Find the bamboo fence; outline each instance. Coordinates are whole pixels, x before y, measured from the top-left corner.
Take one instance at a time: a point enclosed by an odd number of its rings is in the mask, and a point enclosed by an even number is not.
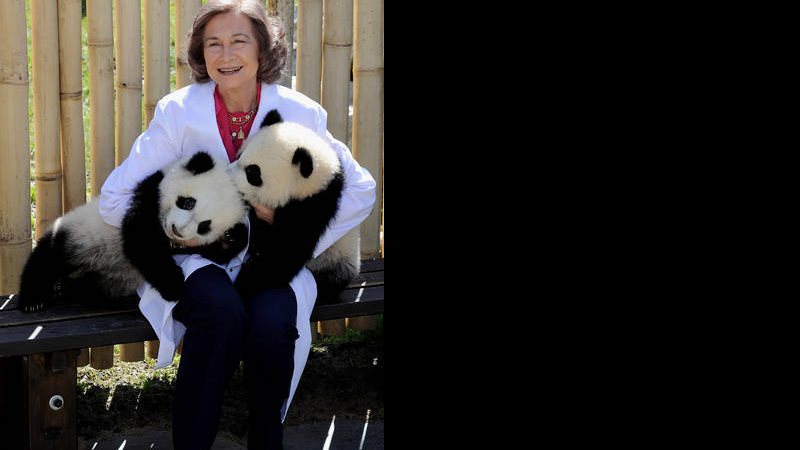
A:
[[[348,144],[348,116],[350,88],[350,75],[353,29],[353,0],[326,0],[324,8],[322,55],[323,60],[322,66],[321,104],[328,113],[328,129],[335,138]],[[338,336],[344,335],[346,326],[345,318],[319,322],[319,333]]]
[[[296,55],[296,89],[315,101],[320,102],[321,58],[323,7],[323,0],[298,0],[297,48]]]
[[[0,181],[0,293],[16,293],[22,268],[31,250],[31,147],[34,155],[33,175],[36,187],[35,228],[39,237],[59,215],[87,201],[85,152],[90,150],[89,193],[94,198],[112,169],[126,157],[134,141],[151,119],[156,102],[164,95],[191,82],[186,57],[186,38],[202,0],[173,0],[175,13],[171,31],[168,0],[86,0],[86,39],[89,79],[81,80],[81,0],[30,0],[30,16],[26,16],[24,0],[1,0],[0,5],[0,26],[9,33],[0,51],[0,104]],[[328,128],[337,139],[350,144],[354,155],[373,175],[380,186],[379,203],[361,228],[363,257],[383,254],[379,236],[383,206],[383,0],[340,0],[310,0],[298,0],[297,30],[295,34],[292,0],[265,0],[265,4],[282,15],[289,39],[297,37],[296,88],[328,109]],[[78,365],[89,363],[97,369],[113,366],[113,345],[84,352]],[[142,360],[142,344],[120,346],[122,360]],[[85,124],[82,112],[83,82],[89,85],[89,117]],[[33,147],[28,136],[29,123],[19,120],[31,106],[33,110]],[[31,27],[31,74],[27,70],[26,28]],[[328,328],[320,323],[320,329],[327,334],[344,332],[343,320]],[[283,84],[290,85],[294,59],[290,52]],[[351,85],[353,110],[352,127],[348,126]],[[175,58],[170,58],[170,31],[175,45]],[[169,85],[170,67],[175,68],[175,85]],[[89,141],[84,143],[83,128],[89,126]],[[154,358],[157,345],[155,341],[147,353]],[[32,106],[28,103],[29,83],[32,87]],[[366,326],[350,320],[348,325],[359,328]]]
[[[36,198],[36,209],[35,222],[37,239],[42,236],[50,226],[62,213],[62,171],[60,145],[60,96],[58,50],[58,27],[57,4],[49,0],[31,0],[30,5],[32,36],[32,63],[34,142]]]
[[[0,0],[0,26],[8,34],[0,48],[0,119],[0,202],[0,292],[17,292],[22,268],[31,250],[31,219],[29,129],[27,118],[29,78],[27,58],[25,0]]]
[[[61,157],[63,169],[63,214],[85,203],[86,199],[85,151],[84,140],[81,52],[81,0],[58,0],[58,35],[60,86],[61,134]]]
[[[98,196],[104,182],[115,166],[114,99],[113,79],[114,75],[112,17],[112,3],[107,0],[87,0],[87,40],[89,63],[89,90],[91,169],[90,173],[92,198]]]

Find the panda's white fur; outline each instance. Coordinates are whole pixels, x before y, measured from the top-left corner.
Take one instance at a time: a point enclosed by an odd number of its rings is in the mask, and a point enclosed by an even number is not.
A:
[[[77,208],[57,220],[38,242],[23,271],[19,296],[19,308],[27,312],[42,310],[55,299],[64,297],[72,301],[94,302],[127,297],[135,294],[137,287],[146,280],[169,291],[165,298],[174,296],[183,283],[182,272],[171,257],[178,251],[171,238],[177,238],[176,231],[183,235],[182,240],[197,239],[201,247],[192,247],[223,257],[245,246],[247,235],[241,236],[246,207],[227,173],[225,163],[213,161],[207,153],[200,153],[177,161],[148,177],[135,188],[133,201],[120,228],[109,225],[100,217],[98,198]],[[236,249],[226,243],[224,252],[220,250],[223,235],[228,238],[231,229],[238,229]],[[179,197],[195,199],[192,211],[183,210],[176,205]],[[206,233],[198,234],[199,223],[210,219]]]
[[[169,238],[178,241],[187,241],[195,239],[201,244],[209,244],[217,240],[222,232],[241,222],[246,212],[246,207],[239,192],[232,183],[224,162],[216,161],[213,169],[197,174],[188,171],[184,168],[187,158],[165,170],[164,180],[160,184],[161,197],[160,202],[162,226]],[[214,232],[203,235],[197,232],[200,222],[213,217],[214,229],[221,233]],[[176,207],[176,201],[179,197],[194,198],[196,201],[193,209],[189,211]]]
[[[304,126],[289,122],[282,122],[261,129],[250,138],[246,144],[247,151],[243,150],[236,167],[243,168],[252,165],[259,165],[264,185],[256,187],[247,182],[245,171],[236,171],[235,180],[246,201],[275,208],[283,206],[293,199],[304,199],[325,189],[337,173],[341,173],[341,164],[336,154],[320,136]],[[297,148],[304,148],[310,152],[313,162],[313,170],[308,178],[298,176],[298,172],[292,168],[292,159]]]
[[[252,135],[242,147],[240,156],[233,170],[233,178],[245,200],[252,204],[260,204],[275,209],[272,225],[260,220],[251,220],[251,259],[243,268],[236,283],[245,296],[267,287],[279,286],[288,283],[305,264],[314,274],[318,287],[318,302],[336,301],[336,294],[358,275],[360,262],[358,229],[353,230],[312,260],[313,251],[320,238],[337,212],[344,182],[344,174],[336,151],[314,131],[297,123],[284,122],[277,110],[272,110],[266,116],[260,130]]]
[[[113,227],[102,220],[99,211],[99,201],[95,199],[74,209],[56,220],[52,228],[53,237],[58,236],[68,248],[68,256],[64,255],[71,270],[69,277],[75,279],[94,274],[99,278],[98,288],[104,295],[112,297],[117,293],[130,296],[143,281],[141,275],[134,268],[123,252],[119,228]],[[52,244],[45,235],[38,243],[30,259],[34,259],[35,252],[44,250],[45,245]],[[40,282],[36,274],[30,274],[37,278],[36,283]]]

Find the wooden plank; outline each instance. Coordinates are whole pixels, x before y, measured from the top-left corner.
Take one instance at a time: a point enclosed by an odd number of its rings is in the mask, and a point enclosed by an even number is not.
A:
[[[155,334],[146,319],[138,311],[108,316],[93,317],[86,319],[76,319],[41,325],[25,325],[0,329],[0,356],[11,356],[60,350],[112,345],[116,343],[124,343],[142,341],[155,339]]]
[[[0,299],[0,327],[16,325],[22,323],[28,323],[66,319],[88,315],[104,315],[109,313],[135,311],[138,307],[138,296],[112,303],[100,303],[90,306],[80,303],[71,303],[54,305],[40,313],[20,313],[16,315],[5,315],[18,308],[16,298],[4,294]],[[365,260],[362,264],[362,272],[349,284],[348,288],[360,288],[366,281],[366,287],[384,284],[383,260]]]
[[[384,271],[384,259],[365,259],[361,261],[360,271],[363,275],[363,273],[367,272]]]
[[[123,304],[111,305],[104,307],[89,307],[79,304],[60,305],[56,307],[52,307],[42,312],[32,313],[25,313],[19,310],[5,311],[0,312],[0,329],[7,327],[29,324],[40,324],[74,319],[105,316],[129,312],[135,312],[139,310],[137,303],[131,304]]]
[[[90,307],[77,304],[59,305],[41,313],[26,314],[15,310],[0,310],[0,357],[23,355],[81,348],[107,346],[155,339],[155,334],[146,320],[138,309],[136,300],[113,305]],[[384,296],[383,271],[363,272],[351,285],[364,285],[345,290],[340,296],[341,304],[316,306],[311,317],[312,322],[384,313]],[[373,269],[382,268],[383,260],[371,262]],[[8,298],[0,299],[1,307]]]
[[[46,449],[73,450],[77,448],[76,419],[76,380],[77,374],[75,362],[78,351],[67,351],[52,353],[31,355],[25,358],[27,381],[27,409],[28,425],[27,429],[29,449]]]
[[[358,302],[351,301],[344,303],[332,305],[321,305],[315,306],[311,316],[311,321],[329,320],[339,318],[378,314],[384,313],[384,286],[378,286],[370,288],[365,288],[360,297]],[[346,291],[346,296],[352,296],[354,301],[357,293],[350,291]]]

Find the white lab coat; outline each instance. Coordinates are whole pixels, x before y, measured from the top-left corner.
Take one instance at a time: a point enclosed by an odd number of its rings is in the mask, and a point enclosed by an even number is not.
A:
[[[229,161],[218,129],[213,96],[215,83],[210,81],[202,84],[193,84],[168,94],[159,101],[148,129],[138,137],[125,161],[110,174],[102,189],[100,197],[100,214],[107,223],[119,227],[132,199],[132,191],[141,180],[175,160],[204,150],[221,160]],[[365,219],[371,211],[375,200],[375,182],[371,175],[355,161],[346,146],[331,136],[327,129],[327,114],[321,106],[302,94],[279,85],[262,84],[259,108],[250,135],[254,134],[269,110],[277,109],[284,121],[300,123],[314,130],[330,143],[340,156],[345,174],[345,184],[338,214],[326,233],[322,237],[314,253],[315,257]],[[173,361],[176,346],[185,332],[183,324],[172,318],[172,310],[176,303],[165,301],[153,287],[145,283],[137,289],[141,298],[139,306],[160,340],[157,368],[165,367]],[[310,317],[316,298],[316,284],[310,272],[305,268],[289,283],[297,298],[297,329],[300,336],[296,342],[294,371],[289,397],[284,405],[283,414],[284,418],[306,363],[311,344]],[[223,267],[198,255],[176,255],[175,259],[187,277],[194,271],[209,264],[215,264],[225,269],[233,281],[237,277],[247,248]]]

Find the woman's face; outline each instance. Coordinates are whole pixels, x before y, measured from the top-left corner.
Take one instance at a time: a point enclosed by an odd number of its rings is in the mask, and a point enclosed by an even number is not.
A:
[[[259,50],[251,21],[247,16],[234,12],[227,12],[215,16],[206,24],[203,36],[203,46],[207,72],[211,78],[218,84],[221,91],[232,90],[244,87],[249,87],[256,79],[259,66],[258,58]]]

